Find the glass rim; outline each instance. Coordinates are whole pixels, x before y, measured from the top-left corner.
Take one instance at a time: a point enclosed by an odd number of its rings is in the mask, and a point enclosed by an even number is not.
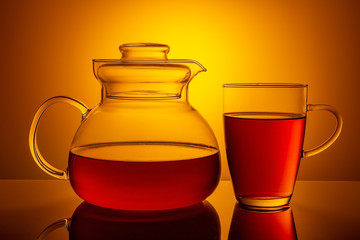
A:
[[[222,85],[225,88],[307,88],[308,86],[307,84],[293,83],[227,83]]]

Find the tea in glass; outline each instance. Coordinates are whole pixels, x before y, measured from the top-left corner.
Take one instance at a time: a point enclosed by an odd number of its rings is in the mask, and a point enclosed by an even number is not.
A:
[[[285,114],[255,113],[230,113],[224,115],[228,162],[233,179],[235,194],[238,196],[245,196],[249,198],[255,198],[267,195],[279,198],[285,198],[291,195],[296,177],[300,160],[303,143],[305,127],[305,117],[300,115]]]

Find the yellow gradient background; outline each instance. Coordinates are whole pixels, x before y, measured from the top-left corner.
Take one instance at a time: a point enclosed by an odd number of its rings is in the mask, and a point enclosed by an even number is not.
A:
[[[295,82],[309,84],[309,103],[324,103],[332,105],[340,111],[344,119],[343,132],[333,146],[319,155],[302,160],[298,180],[360,180],[360,123],[360,77],[359,71],[360,61],[360,5],[359,1],[340,0],[271,1],[267,0],[223,1],[200,0],[196,1],[135,0],[131,1],[37,1],[2,1],[0,3],[1,45],[1,110],[0,114],[1,142],[0,179],[51,179],[48,175],[41,171],[32,159],[28,146],[28,134],[33,115],[42,102],[55,95],[71,96],[84,102],[90,107],[96,106],[100,98],[100,85],[93,76],[91,59],[96,58],[120,58],[118,47],[121,43],[136,42],[156,42],[170,45],[169,58],[187,58],[197,60],[207,68],[208,72],[198,74],[190,84],[190,102],[208,121],[217,137],[222,155],[222,179],[229,179],[225,153],[222,119],[222,84],[232,82]],[[39,129],[39,146],[45,158],[56,167],[65,169],[71,140],[80,120],[80,113],[70,106],[58,104],[45,113]],[[308,118],[305,149],[319,144],[329,136],[335,125],[335,119],[328,113],[310,112]]]

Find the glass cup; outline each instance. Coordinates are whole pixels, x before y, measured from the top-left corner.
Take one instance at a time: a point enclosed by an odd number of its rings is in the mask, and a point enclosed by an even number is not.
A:
[[[246,208],[267,210],[281,209],[289,204],[293,191],[301,157],[308,157],[319,153],[329,147],[339,136],[342,126],[342,118],[334,107],[322,104],[307,104],[307,85],[282,83],[235,83],[224,85],[224,122],[227,158],[235,195],[239,203]],[[303,150],[303,144],[307,111],[329,111],[335,116],[337,121],[336,128],[331,137],[319,146],[309,150]]]

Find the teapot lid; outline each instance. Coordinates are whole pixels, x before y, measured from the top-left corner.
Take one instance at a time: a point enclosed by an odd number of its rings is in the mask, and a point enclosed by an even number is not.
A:
[[[119,49],[122,55],[122,60],[168,60],[167,55],[170,49],[169,45],[154,43],[127,43],[119,46]]]
[[[93,59],[93,62],[99,64],[103,63],[108,64],[125,64],[129,63],[134,64],[138,63],[141,64],[145,64],[149,63],[150,64],[155,63],[160,64],[164,63],[166,64],[170,63],[179,64],[188,64],[195,65],[202,71],[207,71],[201,64],[194,60],[186,59],[168,59],[167,55],[170,51],[170,47],[166,44],[152,43],[127,43],[119,46],[119,49],[122,55],[121,59]]]
[[[115,96],[118,98],[138,98],[143,97],[162,98],[177,97],[181,96],[181,92],[185,85],[191,81],[198,73],[206,70],[201,64],[193,60],[181,59],[168,59],[167,55],[170,49],[168,45],[155,43],[129,43],[120,45],[119,49],[122,55],[121,59],[93,59],[93,69],[95,77],[105,86],[106,92],[106,96]]]

